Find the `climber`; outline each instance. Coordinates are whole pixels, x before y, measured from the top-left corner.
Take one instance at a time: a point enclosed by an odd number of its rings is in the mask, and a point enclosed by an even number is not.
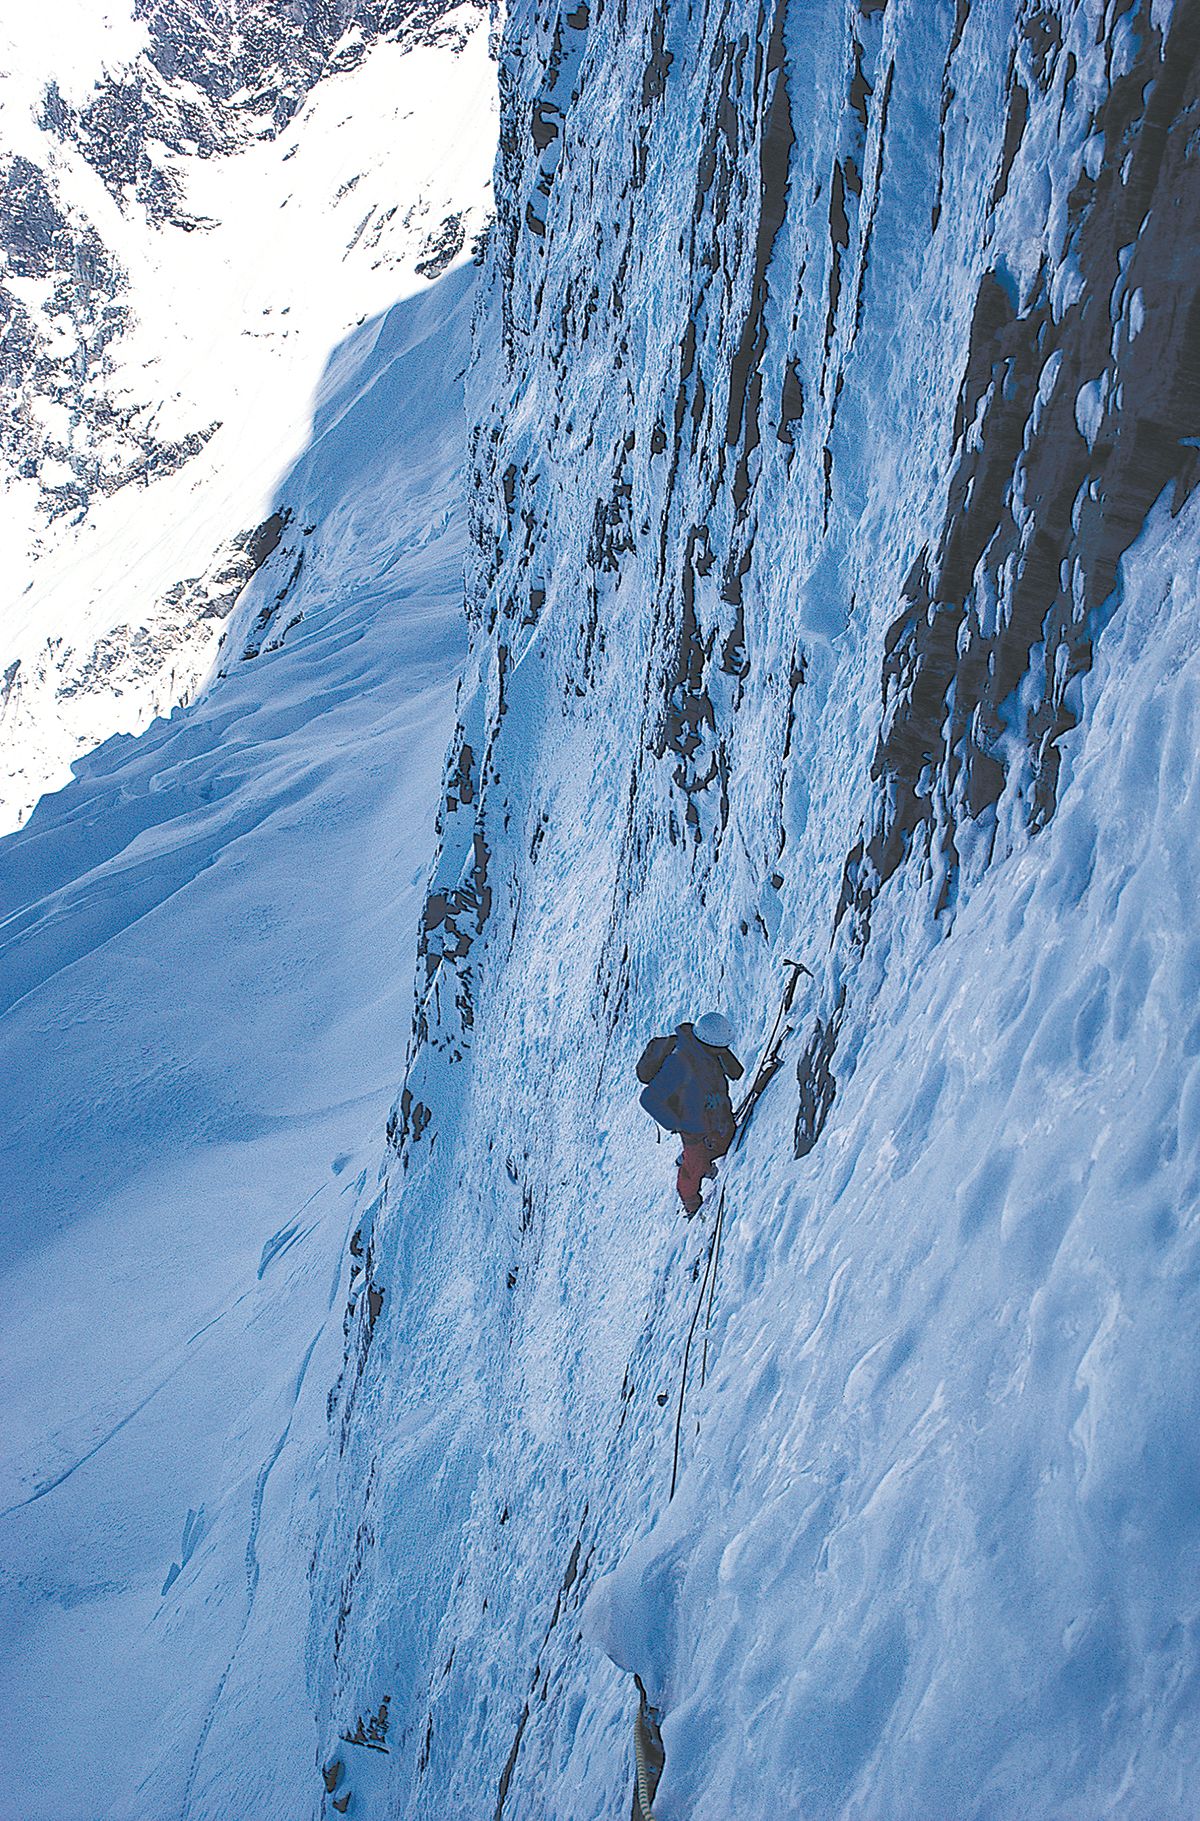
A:
[[[701,1184],[706,1177],[715,1176],[715,1160],[729,1151],[736,1127],[727,1084],[743,1076],[743,1067],[732,1051],[733,1031],[727,1018],[719,1012],[708,1012],[693,1024],[683,1021],[672,1035],[652,1038],[635,1068],[638,1078],[645,1086],[639,1102],[658,1124],[682,1137],[683,1148],[678,1164],[677,1188],[688,1218],[701,1207]]]

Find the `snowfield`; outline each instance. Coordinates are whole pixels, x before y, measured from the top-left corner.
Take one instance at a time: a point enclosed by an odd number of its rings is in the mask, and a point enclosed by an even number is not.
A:
[[[304,1685],[308,1603],[304,1571],[317,1517],[312,1492],[324,1446],[326,1393],[341,1359],[341,1272],[363,1178],[373,1173],[407,1037],[411,959],[462,640],[461,376],[468,349],[474,273],[469,264],[359,329],[329,365],[310,446],[282,483],[300,521],[315,527],[296,601],[305,616],[281,649],[239,664],[195,705],[102,748],[0,848],[4,998],[0,1051],[6,1110],[0,1168],[5,1240],[3,1540],[3,1757],[10,1812],[26,1821],[305,1812],[318,1740]],[[249,1747],[246,1726],[269,1714],[270,1750]]]

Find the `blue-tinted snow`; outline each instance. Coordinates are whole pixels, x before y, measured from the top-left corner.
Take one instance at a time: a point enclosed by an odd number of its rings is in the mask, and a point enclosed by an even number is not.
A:
[[[2,1813],[37,1821],[305,1812],[317,1740],[303,1676],[313,1487],[341,1345],[341,1291],[363,1169],[374,1169],[407,1038],[413,945],[462,640],[461,374],[469,344],[471,267],[361,327],[330,363],[309,448],[279,491],[309,536],[306,569],[288,610],[305,614],[277,650],[237,665],[196,705],[101,749],[0,848],[3,1137],[3,1483]],[[271,1751],[250,1748],[247,1715],[270,1715]]]
[[[104,947],[48,976],[73,947],[41,909],[21,927],[42,956],[9,1016],[19,1092],[39,1002],[46,1028],[76,1032],[49,1105],[67,1154],[96,1083],[117,1131],[128,1054],[104,1061],[129,1024],[127,996],[102,1037],[88,1037],[79,991],[117,992],[115,957],[146,996],[134,934],[186,913],[196,1022],[211,1012],[211,1084],[193,1098],[212,1141],[203,1152],[154,1050],[130,1099],[158,1122],[143,1170],[88,1223],[49,1238],[14,1277],[9,1329],[64,1415],[80,1409],[77,1382],[59,1386],[67,1293],[102,1248],[120,1320],[87,1341],[99,1402],[60,1442],[26,1400],[17,1496],[37,1497],[4,1520],[25,1583],[13,1597],[12,1736],[25,1750],[58,1675],[74,1682],[81,1746],[28,1814],[53,1815],[85,1776],[108,1775],[107,1813],[328,1816],[319,1768],[338,1756],[353,1815],[591,1821],[629,1811],[632,1671],[663,1711],[659,1821],[1183,1821],[1194,1809],[1197,1663],[1195,500],[1175,520],[1165,501],[1125,559],[1064,743],[1056,815],[1032,840],[1015,733],[1043,661],[1033,655],[1010,713],[1015,763],[993,822],[964,823],[948,917],[934,915],[938,881],[914,863],[875,899],[869,946],[829,946],[849,831],[861,825],[880,713],[880,651],[914,552],[935,536],[976,283],[986,265],[1011,303],[1046,260],[1061,316],[1086,283],[1066,251],[1068,203],[1106,92],[1102,9],[1089,0],[1073,14],[1070,106],[1042,96],[994,209],[1012,6],[974,7],[951,73],[941,226],[931,239],[949,7],[791,9],[786,48],[797,145],[764,322],[774,358],[820,367],[828,295],[828,183],[853,29],[881,72],[894,57],[887,158],[875,137],[853,147],[867,189],[880,178],[860,324],[843,310],[789,460],[765,409],[741,692],[735,667],[709,671],[713,721],[728,736],[730,828],[715,844],[710,796],[702,842],[682,831],[678,762],[658,749],[650,703],[671,653],[658,621],[657,553],[735,537],[723,402],[753,279],[756,146],[746,99],[723,117],[736,170],[728,226],[703,218],[726,265],[674,257],[695,202],[715,14],[511,11],[507,76],[531,114],[547,66],[562,145],[505,144],[471,402],[473,619],[406,1056],[414,904],[372,927],[383,891],[418,876],[428,821],[410,839],[399,746],[368,738],[391,683],[329,703],[328,787],[306,795],[299,701],[361,647],[318,648],[322,611],[159,736],[214,784],[186,816],[140,821],[140,746],[113,752],[48,810],[61,836],[26,853],[66,915]],[[706,1360],[686,1399],[681,1477],[670,1502],[673,1416],[713,1211],[686,1227],[671,1188],[671,1152],[638,1111],[631,1068],[643,1042],[682,1015],[720,1004],[749,1060],[766,1037],[782,959],[797,954],[819,977],[804,987],[786,1064],[723,1173],[728,1220]],[[853,987],[836,1060],[837,1097],[816,1147],[797,1162],[795,1058],[813,1013]],[[707,405],[691,379],[684,419],[704,429],[676,471],[656,435],[693,321]],[[152,1641],[132,1698],[96,1704],[100,1637]],[[70,802],[92,803],[93,888],[63,859]],[[393,537],[392,502],[376,493],[332,559]],[[278,851],[270,819],[221,842],[247,798],[280,789]],[[386,1150],[377,1132],[387,1071],[407,1088]],[[387,1754],[345,1738],[388,1702]],[[377,1303],[350,1285],[350,1233],[368,1253]],[[705,628],[719,625],[720,571],[696,571]],[[839,397],[827,524],[820,428]],[[284,868],[298,941],[269,927]],[[369,1008],[392,934],[389,1026]],[[330,1082],[372,1084],[359,1110],[337,1110]],[[638,139],[671,57],[670,112]],[[321,1021],[358,1007],[344,1041],[317,1042]],[[145,878],[171,861],[173,896],[145,902]],[[356,805],[377,750],[377,815]],[[44,1156],[51,1121],[21,1109]]]
[[[672,1774],[655,1814],[946,1816],[1186,1815],[1192,1796],[1180,1726],[1194,1705],[1200,1520],[1200,1414],[1194,1352],[1200,1285],[1194,1216],[1200,1191],[1200,948],[1195,929],[1198,817],[1194,759],[1200,687],[1192,582],[1185,563],[1199,524],[1194,511],[1173,525],[1163,510],[1126,568],[1123,620],[1102,638],[1086,692],[1089,732],[1070,741],[1072,776],[1058,815],[1041,841],[986,882],[916,976],[889,982],[831,1129],[812,1158],[786,1169],[787,1107],[768,1099],[731,1174],[715,1372],[695,1407],[702,1426],[675,1502],[594,1596],[585,1621],[591,1636],[652,1681],[668,1712],[663,1733]]]

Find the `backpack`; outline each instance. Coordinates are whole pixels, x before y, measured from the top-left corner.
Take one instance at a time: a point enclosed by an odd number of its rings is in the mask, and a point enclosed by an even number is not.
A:
[[[651,1039],[637,1065],[637,1076],[645,1085],[639,1104],[659,1125],[672,1132],[727,1139],[732,1135],[733,1121],[726,1082],[741,1075],[741,1066],[729,1051],[707,1051],[692,1037],[689,1025],[673,1035]]]
[[[687,1084],[688,1071],[676,1054],[674,1036],[654,1038],[645,1048],[637,1067],[638,1078],[647,1084],[639,1097],[640,1105],[660,1126],[674,1133],[683,1131],[683,1091]]]

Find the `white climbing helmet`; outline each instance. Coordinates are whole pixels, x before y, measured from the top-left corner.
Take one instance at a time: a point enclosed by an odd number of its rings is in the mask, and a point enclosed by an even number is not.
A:
[[[734,1032],[728,1019],[720,1012],[710,1011],[697,1020],[693,1026],[694,1034],[702,1043],[715,1048],[730,1048],[734,1040]]]

